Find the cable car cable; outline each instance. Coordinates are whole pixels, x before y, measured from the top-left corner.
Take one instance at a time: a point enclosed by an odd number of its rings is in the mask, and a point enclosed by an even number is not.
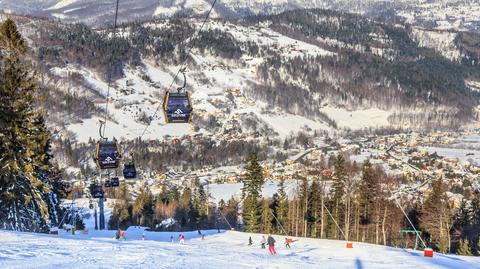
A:
[[[203,28],[206,24],[210,17],[210,15],[214,8],[217,1],[218,0],[214,0],[207,14],[200,27],[193,37],[186,55],[189,55],[191,52],[195,43],[195,42]],[[186,64],[183,60],[182,64],[178,70],[171,83],[167,90],[167,93],[171,89],[177,78],[180,73],[184,69]],[[149,127],[150,127],[151,123],[149,123],[144,129],[142,133],[139,138],[141,139],[145,134]],[[156,109],[152,117],[151,116],[152,120],[155,117],[162,106],[162,104],[160,104]]]
[[[111,84],[113,64],[112,64],[115,53],[115,48],[116,32],[118,15],[119,1],[120,0],[117,0],[116,3],[113,32],[112,45],[112,52],[110,57],[109,66],[110,68],[108,76],[107,91],[104,120],[103,123],[101,121],[100,129],[101,135],[100,135],[102,139],[105,139],[105,134],[106,126],[108,118],[108,112],[109,100]],[[102,124],[103,126],[103,132],[102,129]]]

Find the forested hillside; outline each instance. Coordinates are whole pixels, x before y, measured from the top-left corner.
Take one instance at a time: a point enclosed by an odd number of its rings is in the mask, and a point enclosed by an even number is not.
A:
[[[185,55],[185,46],[192,43],[199,55],[210,55],[222,62],[238,59],[239,66],[246,66],[244,59],[253,58],[263,59],[256,65],[256,81],[247,88],[249,95],[281,108],[291,113],[325,121],[332,126],[336,124],[320,111],[323,106],[335,106],[355,110],[361,108],[377,107],[386,110],[397,110],[391,118],[393,124],[453,128],[475,117],[474,109],[478,102],[478,94],[465,86],[465,80],[478,80],[480,71],[478,35],[473,33],[460,33],[454,41],[462,57],[457,61],[450,60],[433,49],[419,46],[413,39],[411,26],[379,21],[357,15],[321,10],[296,10],[272,16],[225,23],[218,22],[222,27],[211,27],[202,33],[197,41],[189,39],[194,30],[192,21],[181,19],[154,21],[148,24],[138,23],[123,25],[121,38],[113,40],[108,30],[97,31],[81,24],[65,25],[54,23],[45,23],[38,31],[35,41],[37,49],[35,56],[46,71],[53,66],[62,66],[68,63],[88,67],[102,74],[105,81],[110,67],[110,51],[114,51],[115,55],[112,62],[113,78],[121,78],[126,65],[142,67],[144,58],[153,58],[158,65],[175,64],[185,59],[195,65],[192,55]],[[324,55],[302,53],[291,56],[275,46],[267,46],[260,40],[239,39],[232,31],[237,27],[246,27],[250,30],[260,26],[266,26],[275,33],[309,43],[331,53]]]

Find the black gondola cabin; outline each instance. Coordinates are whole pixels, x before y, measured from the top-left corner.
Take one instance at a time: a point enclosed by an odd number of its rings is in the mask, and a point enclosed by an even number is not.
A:
[[[101,141],[97,143],[95,154],[95,160],[100,169],[114,169],[118,168],[121,155],[118,145],[115,141]]]
[[[91,184],[90,187],[90,191],[93,198],[103,198],[104,196],[103,187],[101,185]]]
[[[164,111],[167,124],[168,123],[188,123],[190,120],[192,111],[193,111],[191,100],[188,92],[167,92],[164,99]]]
[[[117,177],[113,177],[111,180],[111,187],[119,187],[120,183],[119,178]]]
[[[125,179],[131,179],[136,178],[136,169],[134,164],[132,163],[128,164],[126,164],[124,165],[123,174]]]

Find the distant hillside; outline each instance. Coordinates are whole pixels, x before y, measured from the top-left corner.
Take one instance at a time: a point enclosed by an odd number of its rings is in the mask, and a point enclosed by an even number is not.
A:
[[[55,148],[65,163],[77,166],[79,161],[90,162],[91,142],[97,139],[98,122],[103,117],[108,76],[111,70],[113,82],[109,98],[110,102],[107,135],[116,137],[126,143],[147,143],[152,140],[153,152],[136,152],[148,157],[149,165],[156,168],[171,164],[192,165],[238,163],[248,150],[260,147],[265,154],[284,161],[286,153],[280,150],[297,144],[304,148],[312,144],[312,140],[330,134],[341,134],[350,130],[370,132],[389,132],[397,130],[455,129],[475,119],[479,96],[475,87],[480,83],[479,53],[476,34],[467,32],[438,32],[439,36],[448,35],[444,42],[432,42],[433,33],[423,29],[347,13],[315,9],[291,11],[276,15],[234,20],[210,20],[197,40],[190,39],[201,21],[197,19],[168,19],[122,24],[117,39],[112,39],[110,29],[93,29],[83,24],[65,24],[55,21],[12,15],[30,45],[30,56],[38,72],[41,84],[40,105],[48,111],[48,122],[60,146]],[[159,112],[163,96],[183,61],[187,62],[187,89],[193,94],[194,116],[191,125],[165,125],[163,114]],[[164,144],[180,137],[181,145]],[[191,54],[185,53],[188,46],[194,47]]]
[[[360,1],[354,0],[223,0],[218,1],[212,15],[217,18],[240,18],[255,15],[265,15],[278,14],[288,10],[318,8],[361,14],[393,20],[403,20],[411,24],[431,29],[445,29],[480,32],[480,6],[476,0],[366,0]],[[40,16],[57,19],[67,22],[80,22],[97,26],[107,24],[111,24],[115,5],[115,0],[1,0],[0,9],[19,14]],[[155,17],[190,16],[205,14],[213,0],[120,0],[119,15],[120,22],[146,21]]]

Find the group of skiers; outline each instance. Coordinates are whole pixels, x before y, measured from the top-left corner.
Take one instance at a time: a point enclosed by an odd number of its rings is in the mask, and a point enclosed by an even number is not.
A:
[[[274,255],[276,254],[275,243],[276,242],[274,238],[269,234],[267,238],[264,237],[266,236],[262,236],[262,238],[260,242],[261,244],[261,248],[264,249],[266,248],[266,245],[268,245],[269,254]],[[287,238],[285,238],[285,247],[287,248],[291,248],[290,244],[292,241],[291,239]],[[251,237],[249,237],[249,246],[253,245],[253,241]]]
[[[262,234],[262,238],[260,242],[262,250],[266,248],[266,245],[268,245],[268,250],[271,255],[273,255],[277,254],[275,247],[275,243],[276,241],[273,237],[273,236],[269,234],[266,239]],[[119,228],[115,235],[115,239],[118,240],[126,240],[126,236],[125,231],[123,231]],[[178,237],[179,242],[181,245],[185,244],[185,235],[181,232]],[[285,238],[285,247],[287,248],[291,248],[290,244],[293,240],[289,238]],[[250,235],[248,244],[249,246],[253,245],[253,241],[251,236]],[[204,235],[200,232],[202,231],[198,230],[198,233],[201,237],[203,241],[205,239]],[[173,244],[174,240],[173,234],[170,238],[170,240]],[[145,238],[145,236],[143,232],[142,234],[142,240],[146,239]]]

